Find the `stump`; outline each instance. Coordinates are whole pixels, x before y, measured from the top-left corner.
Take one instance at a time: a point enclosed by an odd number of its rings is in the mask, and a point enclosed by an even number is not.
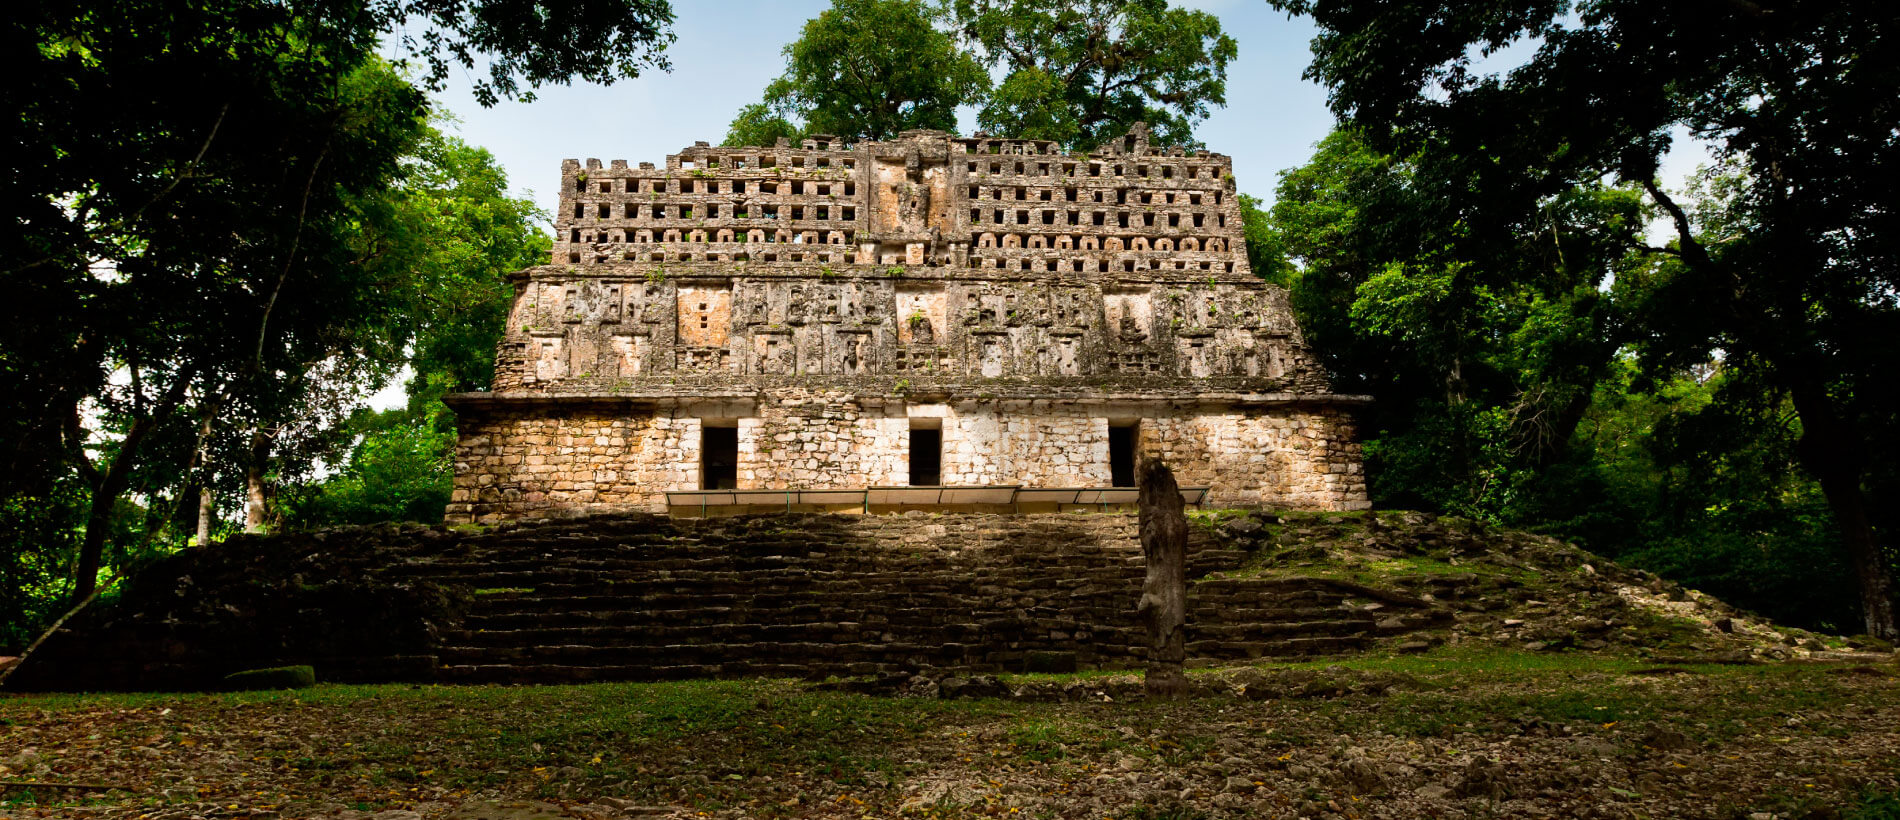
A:
[[[1151,645],[1150,663],[1145,675],[1145,690],[1150,697],[1173,699],[1186,695],[1187,684],[1184,672],[1185,650],[1185,559],[1187,532],[1183,498],[1170,469],[1156,458],[1142,462],[1138,484],[1139,532],[1146,565],[1146,577],[1137,615],[1148,628]]]

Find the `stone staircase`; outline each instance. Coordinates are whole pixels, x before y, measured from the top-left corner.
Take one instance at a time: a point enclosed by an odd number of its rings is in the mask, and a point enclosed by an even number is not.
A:
[[[1133,514],[912,516],[781,515],[704,519],[635,516],[523,525],[460,537],[447,549],[420,551],[389,572],[472,589],[474,601],[460,624],[441,633],[436,678],[451,682],[544,682],[712,677],[860,675],[903,670],[1043,671],[1140,665],[1145,637],[1134,613],[1144,572]],[[1425,610],[1402,616],[1357,602],[1352,591],[1314,579],[1207,578],[1240,565],[1245,553],[1222,548],[1197,530],[1190,548],[1189,656],[1199,663],[1329,654],[1364,649],[1382,635],[1407,631],[1437,616]]]

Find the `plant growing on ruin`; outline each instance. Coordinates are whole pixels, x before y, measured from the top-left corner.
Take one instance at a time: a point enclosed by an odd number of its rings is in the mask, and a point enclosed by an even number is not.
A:
[[[890,267],[885,271],[886,275],[891,278],[900,278],[905,275],[906,271],[904,266],[899,265]]]

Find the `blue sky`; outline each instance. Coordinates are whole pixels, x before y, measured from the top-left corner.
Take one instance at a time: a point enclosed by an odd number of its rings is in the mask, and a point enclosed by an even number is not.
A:
[[[455,130],[463,139],[494,151],[516,191],[531,191],[544,209],[554,211],[562,158],[622,159],[657,162],[700,139],[718,145],[738,107],[758,100],[764,86],[784,70],[782,47],[798,37],[802,25],[829,5],[828,0],[675,0],[677,41],[667,50],[674,69],[604,86],[585,84],[541,88],[535,103],[502,103],[483,110],[468,93],[469,78],[458,69],[451,72],[451,87],[438,97],[439,104],[461,121]],[[1303,164],[1333,123],[1322,88],[1299,78],[1309,59],[1308,43],[1315,29],[1304,19],[1290,20],[1258,0],[1202,0],[1177,4],[1214,12],[1239,45],[1239,58],[1229,65],[1227,103],[1196,129],[1209,148],[1232,156],[1240,190],[1269,200],[1279,171]],[[974,130],[973,110],[964,112],[963,132]]]

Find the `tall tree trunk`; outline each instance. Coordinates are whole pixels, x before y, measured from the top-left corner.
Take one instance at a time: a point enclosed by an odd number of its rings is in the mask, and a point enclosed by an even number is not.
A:
[[[104,545],[108,534],[112,512],[125,490],[140,453],[143,440],[157,424],[171,415],[183,400],[188,386],[195,377],[194,369],[188,367],[175,375],[173,383],[148,412],[134,419],[121,441],[109,468],[92,483],[87,520],[76,567],[74,599],[81,602],[87,599],[97,590],[97,576],[102,566]],[[90,476],[96,473],[88,462],[84,462],[83,437],[79,419],[76,414],[69,422],[73,443],[81,472]],[[138,390],[136,368],[134,390]]]
[[[110,465],[92,488],[86,526],[80,549],[75,577],[74,599],[82,601],[88,599],[97,588],[97,577],[103,563],[103,551],[110,527],[111,515],[128,482],[143,439],[154,425],[151,417],[136,419],[128,429]]]
[[[1865,629],[1868,635],[1890,641],[1900,640],[1900,628],[1896,624],[1894,585],[1891,570],[1876,538],[1863,491],[1864,465],[1857,436],[1852,436],[1834,409],[1824,386],[1809,378],[1798,378],[1789,391],[1804,430],[1797,447],[1803,466],[1819,480],[1859,582]]]
[[[1145,677],[1145,688],[1149,697],[1178,698],[1186,694],[1187,685],[1184,673],[1185,649],[1185,559],[1187,532],[1183,498],[1170,469],[1157,458],[1143,460],[1138,483],[1139,533],[1148,570],[1137,612],[1148,627],[1152,642],[1151,659]]]
[[[215,496],[211,486],[214,476],[209,466],[210,458],[208,446],[216,413],[220,403],[221,393],[208,389],[200,410],[201,418],[197,440],[192,459],[187,472],[201,471],[196,534],[196,544],[201,547],[208,544],[215,511]]]
[[[199,490],[199,497],[196,533],[196,544],[203,547],[209,543],[211,529],[214,513],[214,495],[211,487],[204,487]]]
[[[245,533],[264,533],[267,507],[267,499],[265,479],[265,469],[269,455],[268,438],[261,428],[252,433],[250,455],[246,469],[246,481],[247,497],[245,509]]]

